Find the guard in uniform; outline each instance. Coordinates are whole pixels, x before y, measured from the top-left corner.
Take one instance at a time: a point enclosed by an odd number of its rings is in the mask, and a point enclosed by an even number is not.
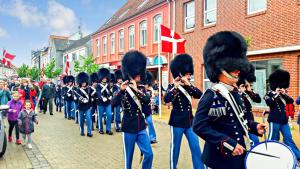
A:
[[[156,134],[154,126],[152,119],[152,109],[151,102],[147,105],[143,105],[143,111],[145,115],[146,121],[148,125],[148,131],[151,144],[155,144],[157,143]],[[152,82],[153,77],[151,72],[147,71],[145,80],[144,85],[145,85],[145,89],[148,95],[152,98],[152,91],[154,90],[151,90]]]
[[[99,100],[97,93],[97,87],[99,80],[98,75],[97,73],[93,73],[90,75],[91,83],[91,87],[90,85],[91,93],[91,107],[92,123],[92,130],[94,130],[94,124],[96,121],[97,110],[98,98]]]
[[[142,111],[142,106],[150,104],[150,97],[146,93],[144,87],[140,86],[138,88],[138,83],[140,83],[146,72],[146,57],[141,52],[135,51],[128,51],[124,56],[122,60],[122,72],[125,82],[123,82],[120,88],[121,89],[116,96],[112,100],[118,104],[122,104],[123,115],[122,122],[123,139],[124,149],[125,169],[131,169],[134,150],[135,144],[136,142],[140,150],[144,157],[143,160],[142,169],[152,169],[153,154],[152,149],[150,143],[149,137],[146,130],[146,125],[144,115]]]
[[[55,91],[55,98],[56,112],[61,112],[61,109],[63,105],[62,98],[62,85],[59,83],[56,88]]]
[[[112,104],[114,108],[114,114],[115,124],[116,132],[121,132],[120,124],[121,122],[121,114],[120,116],[121,110],[121,104],[114,104],[114,102],[112,102]],[[122,73],[122,71],[121,70],[117,70],[116,72],[115,70],[115,78],[116,84],[114,84],[112,88],[113,96],[116,96],[120,91],[120,87],[123,82]]]
[[[104,118],[106,121],[106,134],[111,135],[113,135],[113,131],[112,133],[111,129],[112,111],[111,106],[112,94],[110,88],[110,82],[109,84],[110,78],[110,74],[109,70],[105,68],[101,68],[98,72],[99,80],[100,84],[99,82],[97,89],[97,93],[99,98],[98,107],[98,124],[99,132],[100,134],[104,134],[103,128],[103,124],[102,119],[103,119],[104,111],[106,114],[106,118]]]
[[[266,96],[264,98],[270,110],[268,118],[269,126],[269,140],[272,140],[279,141],[280,137],[280,131],[281,131],[283,138],[283,142],[291,148],[295,155],[298,160],[299,162],[300,160],[300,152],[298,148],[293,140],[292,136],[288,122],[288,117],[286,114],[286,104],[293,104],[294,101],[292,97],[289,96],[286,92],[287,88],[289,88],[290,82],[290,73],[284,70],[278,69],[269,76],[269,82],[270,88],[271,90],[267,92]]]
[[[76,121],[75,122],[77,125],[79,122],[79,111],[78,107],[79,101],[78,97],[75,95],[74,94],[73,103],[73,109],[71,111],[72,116],[71,118]],[[80,87],[79,87],[77,82],[76,82],[73,88],[73,92],[78,92]]]
[[[64,110],[64,117],[67,118],[68,116],[66,106],[66,94],[68,87],[67,89],[68,81],[68,76],[64,76],[63,79],[62,94],[62,99]]]
[[[67,116],[68,120],[70,120],[75,117],[73,115],[72,117],[72,112],[74,108],[74,102],[73,104],[74,98],[73,89],[75,80],[74,76],[69,76],[67,77],[68,81],[67,79],[68,84],[67,84],[65,93],[66,107]]]
[[[237,88],[235,87],[238,80],[239,73],[242,71],[249,72],[249,62],[246,55],[247,47],[245,40],[241,35],[235,32],[226,31],[222,32],[219,32],[211,36],[206,43],[203,53],[204,65],[207,76],[212,83],[214,83],[212,87],[206,90],[199,102],[196,114],[193,123],[193,131],[205,141],[204,149],[202,155],[202,160],[205,164],[207,166],[213,169],[243,169],[246,145],[250,149],[250,142],[248,131],[256,135],[263,134],[266,125],[257,123],[249,119],[244,119],[244,115],[247,114],[245,107]],[[245,135],[247,139],[243,139]]]
[[[84,123],[86,119],[87,132],[87,136],[89,137],[92,137],[92,128],[91,109],[91,90],[89,86],[88,87],[89,81],[89,76],[86,72],[82,72],[78,74],[76,78],[78,86],[79,86],[78,90],[74,91],[74,95],[78,98],[78,102],[79,118],[80,134],[81,136],[85,136],[84,131]]]
[[[204,169],[204,165],[201,161],[201,152],[198,137],[193,131],[191,127],[193,118],[192,109],[192,98],[200,99],[202,93],[197,87],[193,86],[190,82],[191,76],[194,73],[193,60],[191,56],[187,54],[180,54],[175,57],[172,61],[170,65],[171,72],[173,76],[174,80],[174,84],[169,84],[167,92],[164,98],[165,103],[170,103],[171,101],[173,107],[171,111],[169,123],[171,131],[170,159],[170,169],[176,169],[179,157],[182,138],[184,133],[187,138],[192,156],[193,168],[196,169]]]
[[[246,119],[251,119],[249,120],[254,121],[254,117],[252,111],[252,105],[251,105],[253,102],[258,103],[262,102],[261,101],[261,96],[260,98],[259,94],[255,93],[252,88],[252,84],[256,81],[255,73],[255,69],[253,65],[251,63],[249,72],[241,72],[239,76],[239,81],[238,79],[237,85],[239,89],[240,94],[244,102],[245,107],[247,114],[244,115],[247,116]],[[256,145],[260,142],[258,136],[253,134],[249,133],[249,138],[253,141],[254,145]]]

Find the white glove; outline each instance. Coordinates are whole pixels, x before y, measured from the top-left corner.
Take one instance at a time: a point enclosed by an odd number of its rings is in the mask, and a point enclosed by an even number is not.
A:
[[[67,96],[70,97],[72,95],[68,93]]]
[[[106,102],[107,100],[107,98],[105,97],[101,99],[104,101],[102,102]]]
[[[111,97],[110,95],[109,100],[112,100],[112,96]]]

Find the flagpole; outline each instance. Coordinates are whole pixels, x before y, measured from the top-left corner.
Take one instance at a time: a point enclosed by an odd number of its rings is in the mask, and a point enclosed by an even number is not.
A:
[[[4,66],[3,62],[4,56],[4,52],[5,48],[3,46],[3,51],[2,55],[3,53],[2,62],[2,75],[4,75]]]
[[[161,51],[161,39],[160,37],[158,44],[158,56],[159,66],[158,64],[159,68],[158,66],[159,78],[159,89],[158,87],[159,91],[159,117],[161,120],[162,116],[162,108],[161,95],[162,97],[161,92],[161,88],[162,84],[161,79],[161,65],[162,67],[161,59],[161,55],[160,57]],[[161,31],[159,26],[159,34],[161,37]]]

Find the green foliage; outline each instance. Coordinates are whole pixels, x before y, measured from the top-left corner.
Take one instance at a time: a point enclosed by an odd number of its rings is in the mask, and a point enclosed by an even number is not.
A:
[[[252,37],[250,36],[246,38],[245,39],[246,43],[248,47],[251,47],[252,39]]]
[[[62,68],[59,68],[55,69],[55,61],[53,58],[50,63],[46,65],[46,67],[44,69],[44,73],[47,78],[54,78],[58,77],[61,73],[62,72]]]
[[[19,78],[27,77],[28,69],[29,69],[27,65],[23,64],[22,66],[18,68],[17,73]]]
[[[90,74],[98,71],[99,67],[98,65],[94,63],[94,59],[93,55],[90,55],[86,57],[80,56],[80,60],[84,61],[83,62],[82,66],[81,67],[80,61],[75,61],[74,68],[75,72],[85,72]]]
[[[34,67],[32,68],[27,70],[27,76],[28,76],[33,80],[37,80],[40,74],[40,72],[38,68]]]

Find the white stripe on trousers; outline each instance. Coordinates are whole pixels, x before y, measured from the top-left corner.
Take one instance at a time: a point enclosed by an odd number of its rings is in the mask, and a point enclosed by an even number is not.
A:
[[[84,129],[81,129],[81,125],[80,114],[78,112],[78,121],[80,130],[80,134],[84,132],[85,131],[81,131]],[[76,116],[76,115],[75,114],[75,116]]]
[[[127,169],[127,164],[126,151],[125,139],[125,135],[123,131],[122,136],[123,134],[123,145],[124,149],[123,147],[124,153],[124,157],[125,165],[125,169]]]
[[[99,106],[97,106],[98,114],[98,118],[97,116],[98,120],[98,131],[100,131],[100,120],[103,120],[101,119],[103,118],[99,119],[100,115]]]
[[[173,163],[173,158],[174,144],[173,143],[174,139],[173,136],[174,138],[173,130],[173,126],[170,126],[171,132],[171,156],[170,161],[171,159],[171,162],[170,166],[171,164],[171,169],[173,169],[174,168]]]
[[[273,130],[273,123],[271,121],[270,123],[269,135],[269,139],[267,140],[272,140]]]

